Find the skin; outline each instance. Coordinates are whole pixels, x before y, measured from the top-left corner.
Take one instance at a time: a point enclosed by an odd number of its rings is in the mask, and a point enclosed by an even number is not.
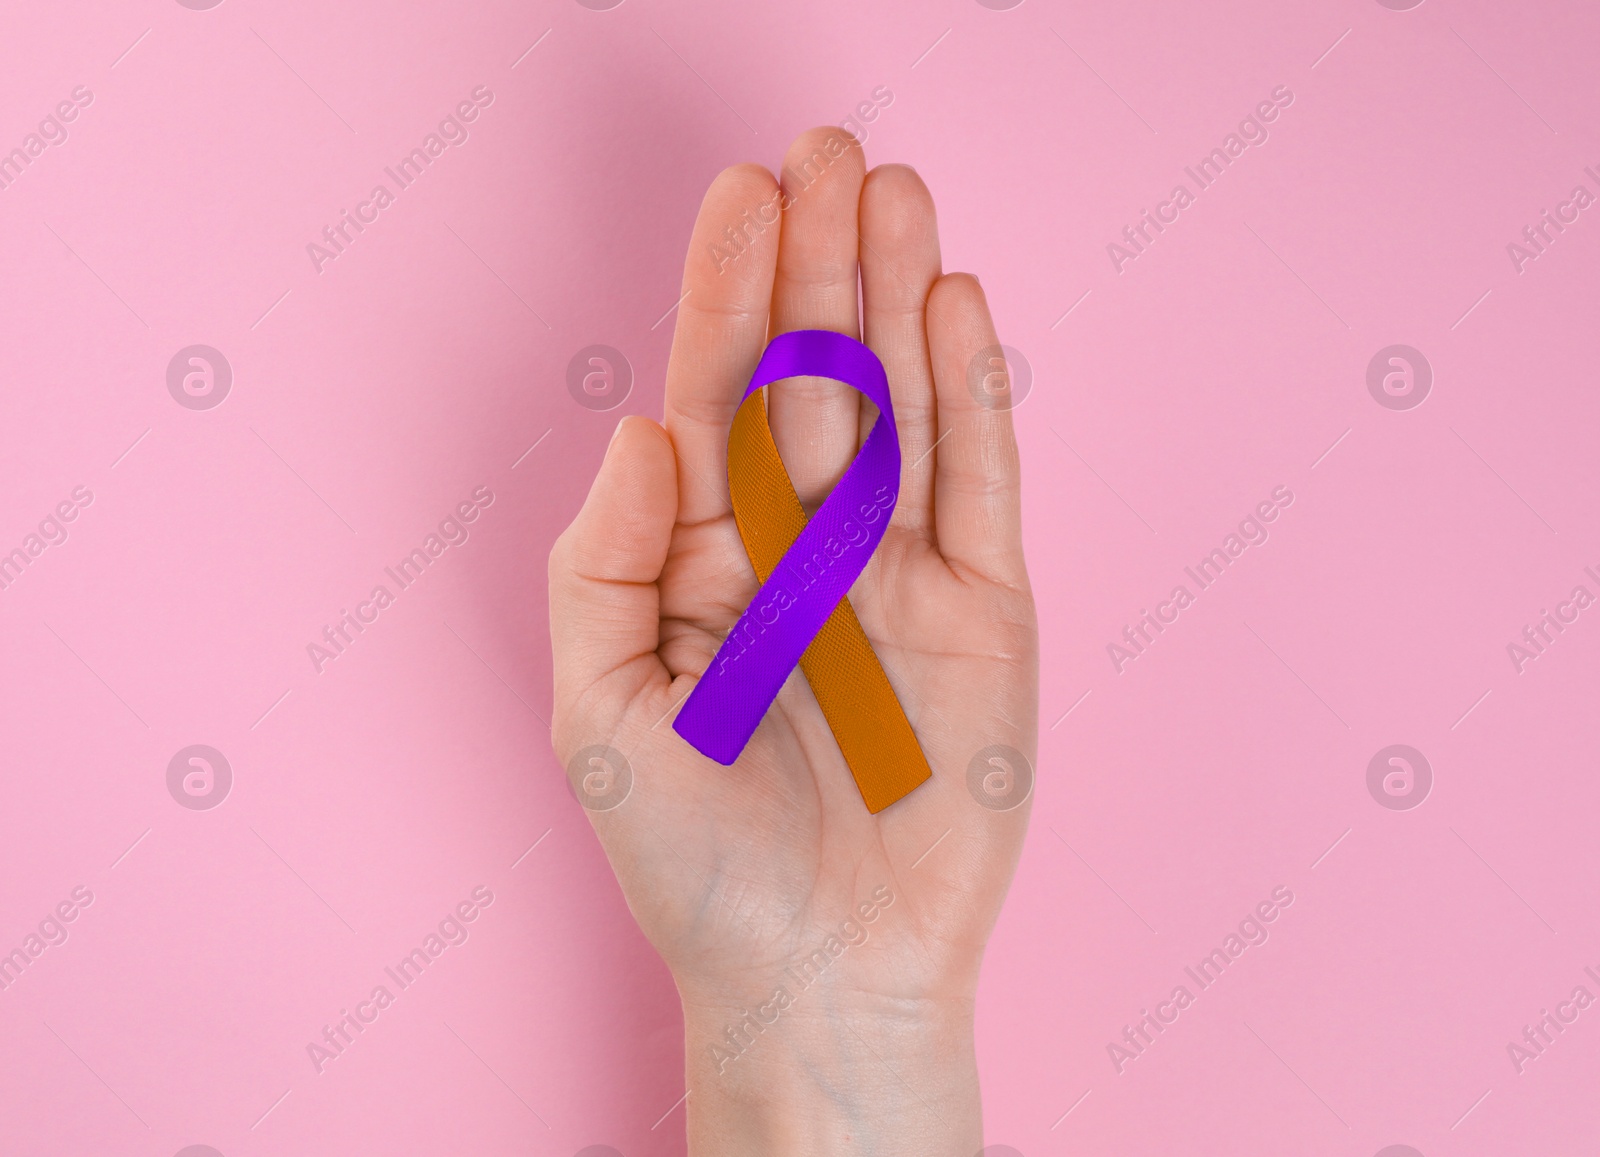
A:
[[[984,746],[1006,744],[1036,763],[1038,656],[1035,612],[1020,540],[1020,466],[1008,408],[982,407],[968,389],[968,365],[997,340],[982,289],[970,274],[942,274],[933,199],[915,170],[894,164],[867,171],[861,146],[831,126],[802,133],[785,158],[781,221],[746,233],[736,257],[724,229],[772,216],[780,183],[763,167],[740,164],[721,173],[707,190],[689,246],[666,388],[664,424],[633,415],[620,422],[584,506],[549,556],[556,754],[564,766],[590,744],[615,748],[632,766],[632,791],[618,807],[588,812],[634,916],[673,974],[684,1007],[689,1151],[697,1156],[847,1154],[971,1157],[983,1144],[972,1013],[981,957],[1019,857],[1030,804],[1002,812],[980,805],[968,785],[968,764]],[[904,458],[899,502],[885,537],[849,597],[927,756],[934,778],[877,816],[868,813],[803,674],[796,668],[738,762],[726,768],[700,755],[671,729],[671,718],[758,587],[735,526],[727,485],[727,435],[742,392],[770,336],[805,327],[834,330],[864,340],[887,366]],[[815,509],[844,472],[875,418],[872,406],[840,382],[795,378],[767,390],[775,440],[807,511]],[[798,983],[795,967],[820,947],[829,963],[812,984]]]

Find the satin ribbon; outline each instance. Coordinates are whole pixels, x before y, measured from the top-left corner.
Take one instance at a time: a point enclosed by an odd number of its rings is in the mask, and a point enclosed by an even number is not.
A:
[[[729,766],[738,758],[796,663],[802,668],[870,812],[880,812],[932,776],[914,732],[846,596],[882,538],[897,503],[901,458],[892,402],[883,365],[867,346],[836,332],[809,330],[780,335],[768,345],[744,394],[729,435],[728,458],[730,492],[738,530],[761,587],[729,633],[674,722],[675,731],[710,759]],[[763,387],[796,376],[825,377],[852,386],[875,404],[881,413],[853,462],[814,516],[808,519],[772,439]]]

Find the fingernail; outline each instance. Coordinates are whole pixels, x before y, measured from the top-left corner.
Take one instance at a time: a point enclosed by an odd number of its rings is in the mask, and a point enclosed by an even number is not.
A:
[[[614,430],[607,447],[607,453],[609,453],[610,448],[622,430],[623,424],[626,420],[625,415],[618,423]]]

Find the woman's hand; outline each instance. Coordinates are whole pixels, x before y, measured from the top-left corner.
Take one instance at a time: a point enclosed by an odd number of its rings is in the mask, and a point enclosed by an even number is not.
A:
[[[696,1156],[860,1152],[971,1157],[982,1144],[971,1012],[982,952],[1009,883],[1026,829],[1037,725],[1037,636],[1020,535],[1020,470],[1006,395],[984,392],[996,338],[979,283],[967,274],[942,275],[933,200],[913,169],[886,164],[867,174],[861,147],[842,129],[807,131],[788,151],[782,188],[764,168],[743,164],[719,174],[704,199],[689,247],[661,425],[641,416],[620,423],[584,507],[550,554],[555,753],[566,764],[583,754],[574,779],[635,917],[674,975],[685,1008],[690,1149]],[[865,340],[887,367],[904,461],[899,503],[885,537],[849,597],[930,762],[934,778],[876,816],[868,812],[804,676],[796,669],[737,763],[726,768],[699,754],[672,730],[672,717],[759,586],[735,527],[727,481],[727,435],[743,391],[770,336],[798,329],[829,329]],[[814,511],[848,466],[873,421],[854,389],[829,380],[793,379],[768,390],[773,436],[804,505]],[[633,781],[621,803],[622,782],[583,749],[607,748],[625,758]],[[1026,767],[977,758],[994,744],[1021,751]],[[975,758],[989,789],[968,787]]]

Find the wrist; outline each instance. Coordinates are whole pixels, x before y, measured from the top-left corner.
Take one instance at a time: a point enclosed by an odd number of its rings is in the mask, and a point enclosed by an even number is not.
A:
[[[973,1039],[971,997],[914,999],[838,993],[820,985],[796,993],[794,983],[781,983],[763,1001],[733,1005],[684,993],[690,1157],[745,1157],[752,1153],[781,1157],[864,1153],[926,1157],[969,1157],[982,1146],[980,1105]]]

